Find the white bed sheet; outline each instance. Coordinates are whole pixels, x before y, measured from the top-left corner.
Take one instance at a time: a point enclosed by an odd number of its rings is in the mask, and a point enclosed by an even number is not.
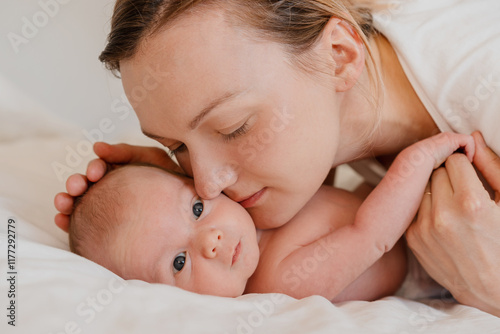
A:
[[[397,297],[390,297],[374,302],[355,301],[334,305],[324,298],[316,296],[298,300],[279,294],[254,294],[231,299],[197,295],[172,287],[136,281],[125,281],[100,266],[69,252],[66,234],[56,228],[52,220],[56,212],[53,206],[54,194],[64,190],[64,183],[59,180],[53,169],[54,163],[65,164],[68,147],[75,149],[83,139],[77,127],[46,116],[38,111],[0,110],[0,278],[0,323],[0,333],[221,333],[479,333],[500,333],[500,319],[475,309],[440,300],[426,304]],[[7,269],[7,226],[9,217],[15,219],[17,232],[16,255],[16,328],[8,325],[9,286]],[[82,173],[90,155],[74,169]],[[130,142],[143,143],[143,138],[123,138]]]

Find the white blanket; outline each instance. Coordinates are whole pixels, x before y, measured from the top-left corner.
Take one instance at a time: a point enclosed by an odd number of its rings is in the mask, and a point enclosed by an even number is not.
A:
[[[353,301],[335,305],[318,296],[297,300],[280,294],[254,294],[232,299],[198,295],[172,287],[138,281],[125,281],[102,267],[69,252],[66,234],[56,228],[52,220],[56,212],[53,206],[54,194],[65,189],[61,177],[66,178],[70,170],[82,172],[92,155],[84,155],[88,142],[78,129],[36,112],[0,111],[0,291],[0,333],[222,333],[493,333],[500,333],[500,319],[475,309],[444,300],[433,300],[426,304],[397,297],[390,297],[374,302]],[[9,260],[13,271],[7,265],[9,218],[16,234],[15,262]],[[77,163],[78,157],[70,155],[71,150],[83,159]],[[15,308],[10,319],[11,309],[11,302]],[[14,319],[15,328],[8,324]],[[132,138],[139,143],[141,138]]]

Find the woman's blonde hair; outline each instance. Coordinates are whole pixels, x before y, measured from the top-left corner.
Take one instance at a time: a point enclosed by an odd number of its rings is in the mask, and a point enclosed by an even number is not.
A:
[[[327,22],[334,16],[349,23],[360,37],[369,53],[368,62],[370,62],[370,48],[367,40],[374,32],[372,25],[372,18],[369,10],[363,1],[341,0],[280,0],[276,1],[268,0],[226,0],[222,1],[208,0],[117,0],[111,22],[111,31],[108,36],[108,43],[99,58],[107,68],[115,73],[120,70],[120,61],[133,57],[142,41],[182,15],[199,6],[218,6],[227,10],[232,17],[261,33],[264,37],[282,44],[291,55],[300,55],[309,50],[320,35]]]
[[[182,15],[205,6],[216,6],[225,10],[229,19],[245,26],[250,27],[262,37],[281,44],[289,55],[303,69],[309,72],[321,71],[321,65],[316,62],[309,51],[320,36],[325,26],[333,16],[348,23],[359,36],[367,52],[365,63],[369,75],[372,94],[367,91],[365,95],[379,112],[381,81],[374,63],[368,40],[376,32],[372,25],[371,6],[368,0],[208,0],[117,0],[111,22],[111,29],[106,47],[99,57],[100,61],[117,76],[120,69],[120,61],[132,58],[137,52],[141,42],[173,22]],[[377,129],[375,124],[370,134]]]

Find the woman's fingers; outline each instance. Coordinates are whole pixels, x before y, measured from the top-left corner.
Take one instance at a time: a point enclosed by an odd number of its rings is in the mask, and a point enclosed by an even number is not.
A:
[[[183,173],[182,169],[169,157],[165,150],[157,147],[136,146],[127,144],[119,144],[111,145],[100,142],[94,143],[94,151],[101,159],[110,164],[122,164],[139,162],[148,163],[160,166],[170,170],[172,170]]]
[[[63,214],[68,215],[72,214],[74,201],[73,197],[66,193],[62,192],[56,195],[54,199],[54,204],[57,210]]]
[[[156,159],[160,154],[163,158],[166,154],[166,152],[156,147],[136,146],[122,143],[112,145],[102,142],[96,142],[94,145],[94,151],[100,158],[111,164],[121,164],[150,161]]]
[[[55,223],[59,228],[68,233],[69,233],[70,220],[69,216],[61,213],[58,213],[55,217]]]
[[[453,196],[454,191],[452,186],[446,169],[442,167],[434,171],[431,177],[431,188],[433,204],[435,204],[438,202],[442,202],[449,199]]]
[[[487,203],[492,203],[489,195],[478,176],[474,168],[467,158],[461,154],[455,154],[450,156],[446,162],[446,170],[454,193],[455,201],[455,205],[459,205],[462,209],[462,213],[468,216],[471,220],[477,219],[473,216],[476,215],[478,210]]]
[[[125,144],[110,145],[103,142],[98,142],[94,144],[94,151],[100,158],[92,160],[88,165],[86,175],[76,174],[70,176],[66,183],[66,187],[67,193],[63,193],[57,194],[54,200],[55,207],[60,213],[55,216],[55,224],[65,231],[69,231],[69,216],[73,211],[74,198],[83,195],[89,186],[89,182],[98,182],[107,172],[109,168],[118,165],[130,163],[139,162],[154,164],[172,170],[182,172],[179,166],[175,164],[165,151],[157,147],[144,147]]]
[[[96,182],[102,178],[106,173],[108,168],[106,162],[101,159],[95,159],[91,161],[90,161],[87,168],[87,179],[92,182]]]
[[[477,131],[472,134],[474,138],[476,145],[476,152],[474,158],[474,164],[482,174],[488,183],[493,189],[495,193],[495,200],[498,204],[500,200],[500,157],[496,154],[488,147],[487,147],[483,137],[478,131]]]
[[[137,152],[133,149],[137,147],[126,144],[119,144],[111,145],[107,143],[103,142],[96,142],[94,145],[94,152],[102,159],[109,163],[123,164],[133,162],[134,152],[137,156]]]
[[[85,175],[77,174],[72,174],[68,179],[66,183],[66,189],[69,195],[76,197],[81,195],[87,190],[88,186],[87,178]]]
[[[422,213],[422,216],[427,216],[430,214],[432,207],[432,196],[431,183],[429,182],[426,186],[418,214],[419,217]]]
[[[462,155],[453,155],[446,161],[446,168],[440,168],[435,171],[431,179],[431,195],[425,193],[417,219],[407,231],[408,244],[421,264],[433,279],[450,291],[457,301],[500,316],[500,291],[498,284],[500,273],[498,258],[500,251],[500,230],[498,226],[500,207],[493,202],[484,188],[468,159]]]
[[[432,204],[432,198],[431,187],[429,182],[426,187],[417,216],[416,220],[410,225],[406,233],[406,237],[409,245],[413,250],[413,245],[419,245],[424,241],[426,232],[428,232],[429,217],[431,216]]]

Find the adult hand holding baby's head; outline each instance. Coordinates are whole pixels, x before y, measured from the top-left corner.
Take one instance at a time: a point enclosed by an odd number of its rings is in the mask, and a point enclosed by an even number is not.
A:
[[[86,175],[78,174],[74,174],[69,177],[66,183],[66,187],[67,193],[62,192],[56,195],[54,202],[55,207],[59,212],[55,217],[55,223],[58,227],[67,232],[69,231],[69,217],[73,210],[74,198],[83,195],[88,188],[89,182],[97,182],[105,175],[107,171],[118,165],[141,162],[157,165],[167,169],[182,172],[179,166],[173,162],[165,151],[157,147],[152,147],[136,146],[125,144],[118,144],[112,145],[102,142],[98,142],[94,144],[94,151],[99,158],[90,161],[87,167]]]
[[[169,157],[165,150],[155,147],[138,146],[126,144],[118,144],[112,145],[102,142],[98,142],[94,144],[94,150],[97,155],[100,158],[90,162],[87,171],[87,175],[92,182],[95,182],[100,179],[105,174],[106,170],[103,170],[103,164],[98,161],[103,161],[111,165],[120,165],[134,163],[148,163],[162,167],[168,170],[172,170],[177,172],[184,173],[180,167]],[[92,178],[97,177],[96,181]],[[90,173],[96,173],[91,175]]]

